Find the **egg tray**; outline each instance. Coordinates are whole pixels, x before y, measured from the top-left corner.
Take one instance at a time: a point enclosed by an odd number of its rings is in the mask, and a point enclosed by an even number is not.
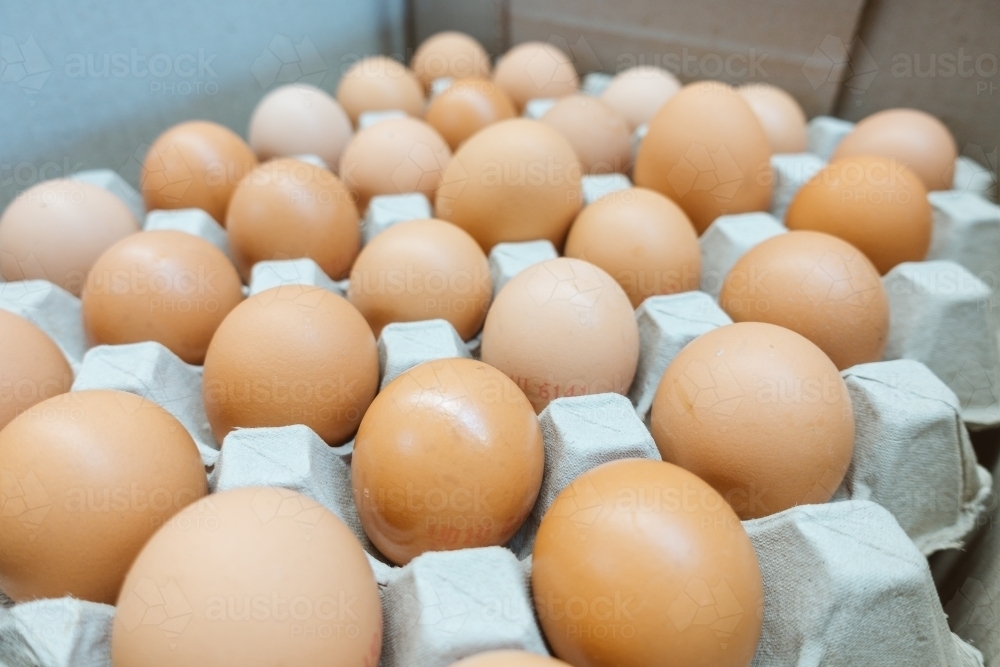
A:
[[[935,236],[929,262],[902,265],[885,277],[893,319],[887,361],[857,366],[844,372],[857,419],[855,454],[846,477],[827,505],[801,506],[744,524],[758,553],[765,585],[764,628],[754,666],[795,665],[805,656],[823,656],[823,665],[895,664],[920,665],[982,665],[982,657],[949,630],[924,556],[961,544],[980,522],[991,487],[990,475],[976,464],[965,427],[982,428],[998,424],[996,330],[989,279],[1000,271],[1000,211],[982,196],[991,186],[968,161],[955,175],[969,181],[965,192],[933,193]],[[190,431],[202,454],[213,490],[260,485],[280,503],[285,488],[299,491],[340,515],[364,544],[380,586],[385,614],[384,665],[448,665],[456,658],[492,648],[514,647],[546,652],[529,594],[530,553],[539,520],[556,495],[587,470],[608,460],[633,457],[660,458],[646,426],[654,392],[665,367],[689,340],[731,321],[714,301],[723,276],[746,250],[785,229],[778,220],[797,188],[816,171],[815,155],[775,156],[774,214],[721,216],[700,239],[704,260],[702,291],[647,299],[636,313],[642,342],[638,370],[628,399],[612,394],[557,399],[540,416],[546,451],[545,476],[536,506],[509,546],[426,553],[400,569],[386,563],[362,531],[349,486],[352,444],[330,449],[306,426],[238,430],[229,436],[221,453],[209,429],[201,398],[201,368],[186,364],[156,342],[86,349],[78,299],[44,280],[0,284],[0,306],[28,318],[52,336],[71,362],[76,378],[72,389],[113,388],[136,393],[167,408]],[[112,606],[65,598],[0,606],[0,661],[13,665],[108,665]],[[463,342],[445,320],[388,325],[378,340],[383,384],[423,360],[476,356],[479,341]],[[725,593],[694,579],[671,607],[677,629],[709,624],[722,642],[747,610],[732,608]],[[284,284],[314,284],[343,295],[347,282],[330,280],[311,260],[285,260],[256,264],[248,293]],[[375,197],[362,223],[365,242],[395,222],[431,215],[423,195]],[[489,256],[495,291],[518,272],[557,253],[547,241],[499,244]],[[204,237],[228,254],[224,230],[201,210],[151,212],[145,228],[178,229]],[[809,124],[810,147],[817,154],[844,132],[843,120],[819,118]],[[80,175],[141,207],[141,199],[118,175],[100,170]],[[586,177],[585,202],[629,185],[626,177]]]

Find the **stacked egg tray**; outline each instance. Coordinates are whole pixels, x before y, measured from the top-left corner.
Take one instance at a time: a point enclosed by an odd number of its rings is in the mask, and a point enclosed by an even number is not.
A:
[[[799,506],[743,524],[757,552],[764,583],[763,631],[753,664],[762,667],[803,664],[940,666],[983,665],[981,654],[950,631],[925,557],[964,544],[990,509],[992,476],[977,464],[967,431],[1000,425],[1000,359],[992,301],[1000,266],[1000,208],[989,201],[990,176],[971,160],[959,158],[954,191],[930,193],[935,218],[933,244],[927,261],[901,264],[883,277],[892,316],[885,360],[843,370],[856,416],[855,450],[848,473],[827,504]],[[286,490],[297,491],[339,515],[365,547],[381,592],[384,615],[383,666],[445,666],[465,656],[502,647],[547,654],[530,594],[531,552],[540,520],[555,498],[584,472],[610,460],[629,458],[661,459],[648,427],[653,396],[668,364],[692,339],[732,321],[716,302],[723,278],[740,256],[758,243],[786,231],[781,220],[798,187],[818,171],[851,124],[823,116],[809,123],[810,153],[773,156],[774,192],[771,212],[720,216],[700,238],[703,261],[702,290],[646,299],[636,312],[641,346],[637,372],[628,396],[602,394],[555,399],[539,416],[546,451],[544,477],[535,508],[508,546],[425,553],[401,568],[388,564],[363,531],[350,487],[352,443],[331,449],[307,426],[235,430],[220,444],[214,440],[202,403],[201,372],[155,342],[86,348],[79,299],[51,283],[35,280],[0,284],[0,306],[35,323],[55,340],[70,361],[75,377],[72,390],[113,389],[134,393],[165,408],[186,427],[199,447],[212,491],[258,486],[279,505]],[[0,613],[0,663],[54,667],[110,664],[110,636],[115,607],[69,598],[13,603],[4,598]],[[464,342],[446,320],[430,320],[386,325],[378,340],[382,387],[409,368],[429,360],[477,357],[478,341]],[[74,175],[119,195],[145,222],[144,229],[176,229],[205,238],[228,254],[226,233],[208,214],[197,209],[144,212],[141,197],[114,172],[97,170]],[[730,605],[714,591],[693,581],[671,608],[677,630],[708,625],[722,643],[747,610]],[[344,295],[347,283],[330,279],[311,259],[264,261],[253,267],[248,294],[287,284],[314,285]],[[395,223],[431,216],[431,205],[421,193],[374,197],[361,224],[364,242]],[[558,255],[548,240],[498,244],[488,256],[495,292],[520,271]],[[158,625],[164,634],[183,632],[183,613],[155,596],[129,602],[145,610],[139,623]],[[626,176],[584,176],[584,202],[631,185]],[[16,484],[3,490],[8,498],[19,494]]]

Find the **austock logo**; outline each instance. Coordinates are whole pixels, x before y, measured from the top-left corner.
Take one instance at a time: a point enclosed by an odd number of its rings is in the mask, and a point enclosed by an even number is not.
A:
[[[590,323],[594,308],[599,300],[603,291],[603,284],[598,273],[592,265],[582,262],[553,261],[540,264],[527,270],[532,271],[526,283],[526,290],[536,305],[540,306],[553,301],[567,301],[577,313],[580,323],[585,325]]]
[[[865,45],[859,37],[849,46],[840,38],[827,34],[803,65],[802,71],[815,91],[825,84],[843,84],[855,97],[855,103],[861,105],[860,97],[871,85],[878,73],[878,65]]]
[[[744,616],[744,610],[724,578],[714,588],[700,578],[692,578],[683,591],[669,606],[667,612],[676,630],[681,633],[693,627],[706,626],[710,628],[719,640],[720,649],[727,649],[727,642]]]
[[[691,192],[708,192],[718,203],[726,203],[731,201],[743,183],[744,176],[724,144],[714,151],[699,143],[692,143],[686,151],[680,161],[675,164],[667,174],[667,180],[681,198]]]
[[[288,36],[278,34],[274,36],[252,65],[251,72],[261,87],[266,89],[274,84],[285,84],[299,82],[317,85],[325,78],[327,66],[309,36],[305,37],[296,45]]]
[[[3,469],[0,473],[0,513],[6,517],[16,517],[19,523],[30,531],[29,539],[33,541],[36,532],[46,517],[52,506],[52,502],[41,483],[33,471],[29,471],[25,476],[19,478],[14,472]]]
[[[35,95],[41,90],[52,72],[52,67],[33,37],[19,44],[15,38],[7,35],[0,35],[0,82],[16,84],[27,95]]]

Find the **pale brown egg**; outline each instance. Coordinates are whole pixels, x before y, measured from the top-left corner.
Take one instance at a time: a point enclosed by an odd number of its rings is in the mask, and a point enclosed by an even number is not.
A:
[[[211,341],[204,364],[203,395],[208,420],[219,443],[235,428],[272,427],[300,424],[308,426],[330,445],[341,445],[353,435],[376,392],[379,380],[379,363],[375,338],[363,317],[347,300],[322,288],[300,285],[287,285],[266,290],[245,300],[225,318]]]
[[[541,121],[558,131],[569,141],[581,163],[584,174],[625,173],[631,168],[631,155],[632,151],[631,130],[627,120],[617,111],[593,96],[574,94],[562,98],[542,116]]]
[[[543,442],[538,420],[527,398],[503,373],[482,362],[459,358],[431,361],[415,366],[392,381],[374,400],[359,429],[352,458],[352,485],[362,525],[372,542],[392,562],[402,565],[424,552],[502,545],[512,538],[534,505],[541,483],[544,464]]]
[[[632,383],[638,359],[639,334],[631,303],[623,290],[605,271],[585,261],[569,258],[556,258],[530,267],[513,278],[501,289],[487,315],[482,337],[481,356],[483,361],[501,370],[518,385],[539,413],[555,398],[610,392],[625,394]]]
[[[436,129],[447,142],[453,151],[457,149],[461,143],[488,125],[514,117],[517,113],[512,103],[505,93],[494,82],[484,79],[469,78],[458,80],[431,101],[426,114],[426,122]]]
[[[49,281],[78,296],[94,261],[109,247],[126,236],[139,231],[139,223],[126,205],[121,200],[102,188],[83,182],[65,179],[54,179],[37,184],[19,195],[0,216],[0,274],[5,281],[41,279]]]
[[[685,86],[660,109],[650,123],[648,133],[640,145],[634,169],[634,184],[658,191],[677,202],[690,218],[700,235],[719,215],[769,210],[771,195],[770,145],[761,125],[748,103],[728,85],[712,82],[700,82]]]
[[[293,665],[297,667],[373,667],[379,664],[382,641],[382,613],[378,586],[359,540],[337,516],[315,501],[292,490],[270,487],[248,487],[216,493],[189,507],[153,535],[129,571],[116,606],[111,635],[111,656],[114,667],[190,667],[196,665]]]
[[[579,87],[579,78],[571,58],[563,51],[552,44],[535,41],[529,41],[518,45],[507,51],[496,63],[493,78],[497,85],[506,92],[520,113],[529,100],[536,98],[556,98],[575,93]]]
[[[263,97],[255,108],[250,120],[248,135],[249,143],[259,160],[264,161],[279,157],[313,154],[321,158],[331,170],[337,170],[343,151],[353,134],[351,121],[339,103],[326,92],[312,85],[296,83],[276,88]]]
[[[490,77],[491,69],[489,56],[481,44],[471,36],[457,31],[444,31],[435,34],[423,41],[414,54],[410,64],[411,68],[427,91],[434,80],[443,77],[458,79],[470,77]]]
[[[566,241],[564,256],[587,260],[610,274],[628,295],[633,308],[637,308],[647,297],[698,289],[701,269],[701,252],[693,226],[683,211],[673,202],[657,192],[643,188],[631,188],[608,194],[583,209],[574,221]]]
[[[224,224],[230,198],[242,178],[257,166],[257,159],[250,147],[235,133],[222,125],[207,121],[190,121],[173,126],[160,135],[149,149],[143,162],[140,183],[147,210],[197,208],[204,210],[218,222]]]
[[[308,257],[314,260],[327,275],[334,279],[345,278],[360,248],[361,238],[358,212],[353,196],[344,185],[331,171],[294,159],[275,159],[260,166],[245,178],[234,193],[227,218],[228,238],[234,262],[244,281],[249,281],[253,265],[259,261]]]
[[[207,477],[196,445],[181,423],[163,408],[136,395],[116,391],[98,390],[63,393],[28,408],[0,431],[0,464],[4,481],[4,510],[0,515],[0,589],[15,601],[68,596],[113,605],[132,562],[148,538],[175,514],[207,493]]]
[[[607,462],[582,474],[559,494],[541,522],[533,552],[531,580],[533,598],[542,629],[555,655],[576,667],[646,667],[653,665],[696,667],[748,667],[754,658],[762,628],[764,594],[761,573],[754,547],[736,514],[719,494],[698,477],[670,463],[640,458]]]
[[[889,326],[889,301],[878,271],[861,251],[837,237],[810,231],[792,231],[771,238],[754,247],[740,258],[727,275],[719,299],[720,305],[734,321],[765,322],[781,326],[801,334],[823,350],[840,370],[862,363],[880,361],[888,338]]]
[[[853,156],[834,160],[800,188],[788,209],[785,222],[789,229],[819,231],[839,237],[862,251],[883,275],[901,262],[924,260],[931,242],[932,214],[925,188],[917,174],[894,158],[870,156]]]
[[[31,322],[6,310],[0,309],[0,330],[4,344],[0,348],[0,430],[17,416],[39,402],[70,390],[73,380],[73,373],[65,357],[59,348],[47,334]]]
[[[650,121],[661,107],[680,90],[681,85],[676,76],[667,70],[654,66],[637,66],[618,72],[602,93],[600,99],[626,117],[633,129]]]
[[[482,327],[492,297],[492,282],[487,258],[473,237],[456,226],[434,218],[399,223],[380,233],[362,250],[351,270],[348,299],[366,319],[377,338],[385,325],[394,322],[406,322],[440,318],[449,321],[464,341],[472,338]]]
[[[359,210],[364,212],[372,196],[419,192],[431,200],[452,157],[449,146],[433,127],[423,121],[412,118],[393,118],[381,121],[358,132],[347,146],[341,160],[339,173],[345,185],[355,196]]]
[[[581,166],[569,142],[556,131],[541,122],[527,119],[510,119],[487,127],[466,141],[455,154],[444,173],[435,200],[435,216],[453,223],[469,232],[487,252],[498,242],[546,239],[561,247],[568,229],[581,206]]]
[[[796,332],[768,323],[742,322],[711,330],[685,346],[669,365],[660,382],[652,407],[651,432],[663,458],[692,472],[713,486],[743,519],[764,517],[797,505],[827,503],[843,480],[853,455],[855,419],[850,394],[837,368],[820,348]]]
[[[953,184],[954,165],[958,152],[956,143],[948,129],[940,120],[925,112],[913,109],[889,109],[867,116],[839,143],[831,159],[863,155],[877,155],[892,158],[905,164],[918,175],[927,190],[950,190]]]
[[[422,117],[424,111],[425,97],[423,86],[413,72],[392,58],[380,55],[363,58],[356,63],[343,75],[337,89],[336,98],[356,127],[361,113],[369,111],[400,110],[416,118]]]
[[[797,153],[806,151],[807,145],[806,125],[807,119],[803,110],[794,97],[779,87],[759,83],[740,86],[737,90],[750,106],[761,123],[769,142],[772,153]]]
[[[90,343],[94,345],[113,345],[152,341],[159,342],[189,364],[201,364],[215,330],[226,316],[243,298],[240,276],[226,255],[205,239],[180,231],[160,230],[130,235],[104,252],[91,269],[82,296],[83,324]]]
[[[564,662],[550,657],[519,650],[498,650],[477,654],[456,662],[452,663],[452,667],[552,667],[567,666]]]

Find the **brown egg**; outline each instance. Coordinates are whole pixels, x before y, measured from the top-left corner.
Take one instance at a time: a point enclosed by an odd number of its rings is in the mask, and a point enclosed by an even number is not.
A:
[[[451,667],[552,667],[567,666],[564,662],[550,657],[518,650],[498,650],[478,654],[453,663]]]
[[[498,242],[546,239],[561,247],[568,229],[581,206],[581,167],[571,146],[563,136],[541,122],[525,119],[510,119],[487,127],[469,139],[460,147],[444,172],[435,200],[435,212],[438,217],[453,223],[469,232],[487,252]]]
[[[761,634],[764,595],[761,574],[754,548],[737,515],[715,491],[696,476],[670,463],[640,459],[611,461],[585,472],[559,494],[540,524],[533,555],[531,581],[535,605],[544,634],[556,656],[577,667],[645,667],[652,665],[684,667],[749,667]]]
[[[436,129],[446,141],[452,150],[457,150],[460,144],[486,126],[502,120],[513,118],[517,113],[512,103],[505,93],[491,81],[483,79],[468,78],[458,80],[431,101],[426,114],[426,122]]]
[[[650,121],[661,107],[680,90],[681,85],[675,75],[664,69],[653,66],[637,66],[618,72],[602,93],[599,99],[626,117],[633,129]]]
[[[243,298],[240,277],[230,261],[218,248],[202,238],[180,231],[146,231],[127,237],[107,250],[95,263],[90,273],[82,295],[82,317],[88,340],[95,345],[112,345],[151,341],[159,342],[189,364],[202,364],[214,332],[225,317]]]
[[[900,262],[924,260],[931,241],[932,213],[923,184],[914,172],[895,159],[871,156],[853,156],[833,161],[800,188],[788,209],[785,222],[789,229],[819,231],[839,237],[862,251],[883,275]]]
[[[345,185],[355,196],[359,210],[365,211],[371,198],[378,195],[420,192],[431,201],[452,156],[449,146],[434,128],[422,121],[411,118],[394,118],[381,121],[358,132],[348,145],[342,157],[339,172]]]
[[[17,416],[39,402],[70,390],[73,380],[73,373],[62,352],[48,335],[31,322],[8,311],[0,309],[0,329],[4,344],[0,348],[0,430]]]
[[[482,337],[481,358],[510,377],[524,392],[538,413],[556,398],[609,392],[626,394],[635,374],[639,348],[638,328],[629,298],[613,278],[600,268],[579,259],[558,258],[543,262],[521,272],[501,289],[487,315]]]
[[[127,206],[118,198],[102,188],[83,182],[65,179],[54,179],[37,184],[19,195],[0,216],[0,276],[6,281],[40,279],[47,280],[78,296],[94,261],[109,247],[126,236],[139,231],[139,224]]]
[[[746,84],[736,89],[749,105],[759,120],[767,136],[772,153],[797,153],[806,151],[807,147],[806,125],[807,119],[803,110],[794,97],[781,88],[764,84]]]
[[[532,509],[541,485],[544,463],[543,442],[538,420],[523,393],[503,373],[479,361],[457,358],[432,361],[415,366],[392,381],[376,398],[359,428],[352,459],[352,485],[361,523],[375,546],[392,562],[403,565],[424,552],[502,545],[511,539]]]
[[[411,116],[419,118],[423,115],[425,100],[423,87],[414,73],[403,65],[389,57],[380,55],[363,58],[353,65],[342,77],[336,93],[337,99],[356,127],[360,114],[367,111],[400,110]]]
[[[494,73],[494,81],[512,100],[519,112],[523,110],[528,101],[535,98],[556,98],[575,93],[579,86],[579,79],[571,58],[559,48],[549,43],[530,41],[514,46],[497,61]]]
[[[373,667],[379,663],[382,639],[382,614],[378,587],[362,547],[348,527],[331,512],[313,500],[292,490],[268,487],[221,491],[185,509],[151,538],[130,569],[116,607],[111,634],[111,656],[114,667],[190,667],[196,665],[293,665],[297,667]]]
[[[184,427],[166,410],[138,396],[116,391],[96,390],[65,393],[43,401],[21,413],[0,432],[0,467],[3,479],[3,511],[0,516],[0,589],[17,602],[40,598],[70,596],[113,605],[129,567],[147,539],[177,512],[207,493],[207,477],[196,445]]]
[[[321,158],[332,171],[338,168],[341,155],[352,135],[351,121],[339,103],[323,90],[309,84],[295,83],[276,88],[263,97],[255,108],[250,121],[248,136],[250,145],[259,160],[264,161],[277,157],[313,154]]]
[[[789,329],[765,323],[743,322],[714,329],[690,342],[669,365],[660,382],[652,407],[651,430],[663,459],[684,467],[711,484],[744,520],[766,516],[797,505],[827,502],[841,483],[852,458],[854,439],[854,414],[848,390],[835,365],[814,343]]]
[[[770,238],[753,248],[741,257],[726,276],[719,303],[735,322],[751,321],[775,324],[799,333],[820,348],[840,370],[862,363],[880,361],[887,341],[889,326],[889,302],[877,269],[860,251],[841,239],[822,233],[806,231],[793,231]]]
[[[852,132],[845,137],[836,148],[831,160],[857,155],[876,155],[893,158],[905,164],[918,175],[927,190],[950,190],[953,184],[954,165],[958,152],[956,143],[948,129],[942,122],[930,114],[914,109],[889,109],[871,115],[859,122]]]
[[[434,219],[401,222],[380,233],[362,250],[351,271],[348,299],[366,319],[377,338],[386,324],[440,318],[449,321],[464,340],[472,338],[482,327],[492,297],[492,282],[487,257],[469,234],[452,224]]]
[[[443,77],[458,79],[469,77],[490,77],[491,72],[490,59],[482,45],[472,37],[464,33],[455,31],[444,31],[435,34],[423,41],[414,54],[410,64],[413,71],[425,88],[429,90],[434,80]]]
[[[346,276],[360,248],[361,238],[358,212],[353,196],[330,170],[289,158],[270,161],[258,167],[242,181],[233,196],[227,220],[229,242],[234,262],[244,280],[248,282],[253,265],[259,261],[311,257],[332,279],[340,279]]]
[[[770,146],[761,124],[747,102],[729,86],[713,82],[688,84],[662,107],[650,123],[648,133],[639,148],[634,170],[634,184],[658,191],[677,202],[691,219],[700,235],[719,215],[768,210],[771,196]]]
[[[624,174],[631,166],[631,154],[632,150],[631,129],[627,120],[617,111],[593,96],[576,94],[561,98],[540,120],[561,133],[570,143],[578,157],[585,173],[596,174],[619,172]]]
[[[302,424],[312,428],[327,444],[340,445],[353,435],[376,392],[379,380],[379,364],[375,338],[361,314],[346,300],[322,288],[300,285],[287,285],[266,290],[245,300],[226,317],[212,340],[204,363],[203,394],[207,416],[215,437],[220,443],[233,428],[268,427]]]
[[[701,269],[701,253],[696,234],[690,221],[679,207],[661,194],[644,188],[631,188],[608,194],[583,209],[574,222],[566,241],[564,256],[587,260],[610,274],[626,292],[634,309],[648,297],[698,289]]]
[[[237,134],[219,124],[206,121],[190,121],[173,126],[160,135],[148,150],[142,168],[140,184],[147,210],[197,208],[203,209],[221,224],[225,223],[229,201],[238,183],[258,164],[253,151]]]

